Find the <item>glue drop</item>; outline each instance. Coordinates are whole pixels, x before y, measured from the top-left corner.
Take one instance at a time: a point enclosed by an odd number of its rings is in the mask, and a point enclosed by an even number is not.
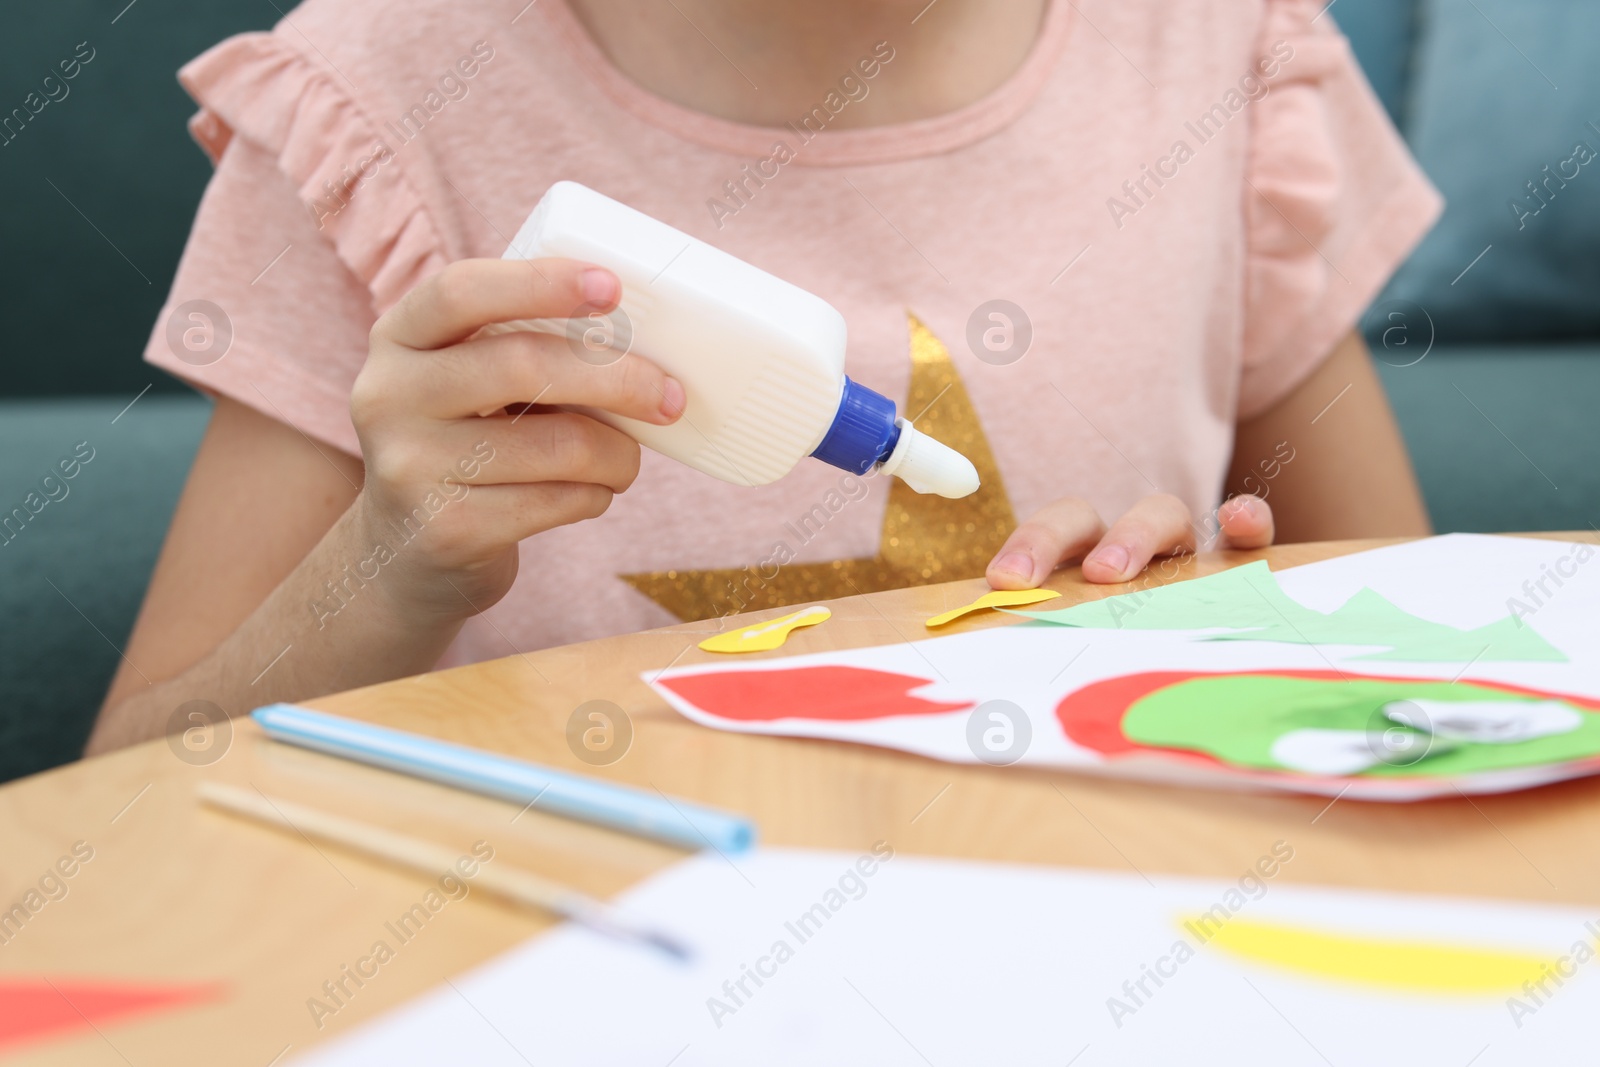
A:
[[[816,296],[578,183],[563,181],[553,185],[518,232],[504,259],[566,257],[606,267],[620,278],[623,293],[617,310],[577,314],[569,319],[531,320],[495,325],[486,332],[531,329],[567,337],[578,357],[594,363],[614,362],[630,351],[649,360],[682,383],[688,398],[682,417],[670,426],[657,426],[599,410],[579,409],[653,449],[721,480],[740,485],[764,485],[783,477],[807,455],[859,475],[876,468],[898,477],[916,491],[960,499],[979,489],[978,472],[964,456],[915,429],[889,399],[845,376],[846,324],[838,310]]]

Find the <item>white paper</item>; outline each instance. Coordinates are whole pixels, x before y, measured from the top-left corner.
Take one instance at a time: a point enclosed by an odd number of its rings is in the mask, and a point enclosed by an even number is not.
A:
[[[685,861],[619,898],[631,917],[671,929],[699,950],[690,965],[569,926],[524,945],[297,1061],[302,1067],[1271,1064],[1284,1067],[1464,1067],[1580,1061],[1592,1044],[1599,966],[1575,948],[1595,943],[1594,915],[1569,909],[1297,887],[1242,871],[1239,881],[1204,881],[894,856],[861,875],[858,854],[768,849],[730,861],[711,853]],[[1537,1003],[1522,990],[1407,992],[1243,959],[1181,924],[1209,911],[1225,934],[1228,923],[1262,923],[1381,942],[1406,941],[1546,959],[1561,981],[1548,980]],[[758,966],[767,975],[735,1003],[727,988]],[[793,953],[777,963],[773,950],[784,942]]]
[[[1303,604],[1318,611],[1332,611],[1366,585],[1411,614],[1464,629],[1485,625],[1512,612],[1518,603],[1533,612],[1525,618],[1553,643],[1567,651],[1562,638],[1593,639],[1595,612],[1600,609],[1600,550],[1589,544],[1585,553],[1569,542],[1507,536],[1457,533],[1416,540],[1276,572],[1282,590]]]

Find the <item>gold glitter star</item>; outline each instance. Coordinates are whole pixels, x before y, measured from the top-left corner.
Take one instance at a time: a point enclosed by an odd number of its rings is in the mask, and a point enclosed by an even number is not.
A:
[[[907,401],[901,411],[914,414],[917,428],[964,454],[978,470],[982,488],[960,501],[916,493],[897,479],[891,481],[878,552],[874,557],[818,562],[789,562],[779,566],[622,574],[620,578],[685,622],[734,613],[979,576],[1017,523],[977,414],[943,343],[920,321],[908,313],[912,370]]]

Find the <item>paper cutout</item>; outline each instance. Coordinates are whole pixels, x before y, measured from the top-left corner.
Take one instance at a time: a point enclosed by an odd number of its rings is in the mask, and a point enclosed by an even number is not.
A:
[[[1402,940],[1343,934],[1234,917],[1220,926],[1207,941],[1239,959],[1269,965],[1298,974],[1341,981],[1380,990],[1388,989],[1440,995],[1463,994],[1498,998],[1507,995],[1526,995],[1522,985],[1554,970],[1559,958],[1421,940]],[[1203,916],[1191,918],[1186,925],[1191,928],[1205,921]]]
[[[705,672],[672,677],[657,683],[662,687],[708,713],[729,720],[750,722],[800,718],[846,721],[946,713],[973,707],[973,702],[943,703],[909,695],[911,690],[932,684],[928,678],[849,667],[816,667],[751,671]]]
[[[1600,715],[1580,712],[1568,702],[1557,702],[1580,717],[1578,726],[1568,732],[1534,737],[1515,744],[1481,744],[1465,738],[1429,744],[1427,734],[1393,722],[1382,711],[1395,702],[1424,700],[1437,705],[1480,702],[1531,703],[1528,693],[1494,682],[1398,679],[1344,674],[1316,679],[1296,672],[1196,675],[1159,687],[1131,703],[1122,718],[1123,735],[1140,745],[1203,752],[1229,765],[1330,774],[1450,776],[1575,760],[1600,754]],[[1363,739],[1372,759],[1364,768],[1317,770],[1283,761],[1276,746],[1289,734],[1306,731],[1341,731]],[[1311,750],[1320,742],[1327,760],[1338,762],[1326,737],[1289,741],[1289,754],[1319,762]]]
[[[164,984],[60,979],[4,979],[0,981],[0,1048],[9,1048],[27,1042],[56,1037],[174,1008],[214,1000],[221,996],[224,988],[219,984],[162,985]]]
[[[722,653],[741,653],[770,651],[782,646],[794,630],[819,624],[831,618],[831,612],[827,607],[813,606],[775,620],[757,623],[713,636],[701,641],[697,647],[707,651]]]
[[[929,628],[940,627],[976,611],[1009,607],[1016,607],[1039,603],[1060,597],[1061,593],[1040,589],[1023,590],[996,590],[988,592],[967,605],[940,614],[926,620],[925,626]]]
[[[1362,589],[1329,615],[1309,609],[1284,594],[1266,563],[1259,561],[1207,576],[1050,611],[1016,613],[1056,624],[1097,629],[1130,630],[1230,630],[1235,632],[1202,635],[1204,640],[1239,640],[1321,645],[1386,645],[1385,650],[1351,657],[1360,660],[1397,660],[1413,662],[1563,662],[1567,659],[1525,621],[1509,615],[1485,626],[1465,631],[1411,615],[1369,588]]]
[[[1408,656],[1421,638],[1391,632],[1413,610],[1461,628],[1423,622],[1425,644],[1491,630],[1507,609],[1507,598],[1567,547],[1549,542],[1477,535],[1452,535],[1356,554],[1285,571],[1261,586],[1236,585],[1256,600],[1293,595],[1288,617],[1321,619],[1325,630],[1363,618],[1392,633],[1360,643],[1318,645],[1278,640],[1260,617],[1254,630],[1194,626],[1209,619],[1217,583],[1201,578],[1188,602],[1203,609],[1178,630],[1040,624],[986,628],[778,659],[670,667],[642,675],[681,715],[711,728],[872,745],[960,764],[991,762],[998,753],[983,725],[1001,714],[1010,722],[1004,765],[1087,770],[1097,774],[1199,785],[1242,786],[1385,801],[1512,791],[1600,772],[1600,655],[1600,567],[1566,574],[1554,597],[1518,617],[1544,657],[1496,666],[1497,652],[1474,649],[1478,662],[1422,661],[1403,666],[1362,660],[1374,652]],[[1389,713],[1402,706],[1418,714],[1401,722]],[[1134,619],[1160,604],[1140,598]],[[1090,607],[1110,622],[1106,600]]]
[[[1583,715],[1569,705],[1556,701],[1518,701],[1446,702],[1419,699],[1402,701],[1383,706],[1384,714],[1391,720],[1437,737],[1478,743],[1509,744],[1573,731],[1582,727]]]

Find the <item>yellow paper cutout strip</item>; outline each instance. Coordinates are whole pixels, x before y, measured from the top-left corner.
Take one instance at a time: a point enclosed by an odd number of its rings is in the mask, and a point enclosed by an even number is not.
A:
[[[1062,594],[1053,591],[1038,589],[1023,590],[997,590],[985,594],[969,604],[943,613],[925,621],[928,628],[940,627],[973,612],[990,609],[1031,605],[1057,598]]]
[[[1502,995],[1521,991],[1524,982],[1537,979],[1558,961],[1526,953],[1445,943],[1355,936],[1231,918],[1215,929],[1202,917],[1191,917],[1182,924],[1188,932],[1210,935],[1202,938],[1238,958],[1277,967],[1307,976],[1336,980],[1376,988],[1436,994],[1475,995]]]
[[[831,618],[831,612],[827,607],[813,606],[775,620],[753,624],[742,628],[715,635],[700,642],[698,647],[706,651],[722,653],[742,653],[774,650],[783,645],[794,630],[818,624]]]

